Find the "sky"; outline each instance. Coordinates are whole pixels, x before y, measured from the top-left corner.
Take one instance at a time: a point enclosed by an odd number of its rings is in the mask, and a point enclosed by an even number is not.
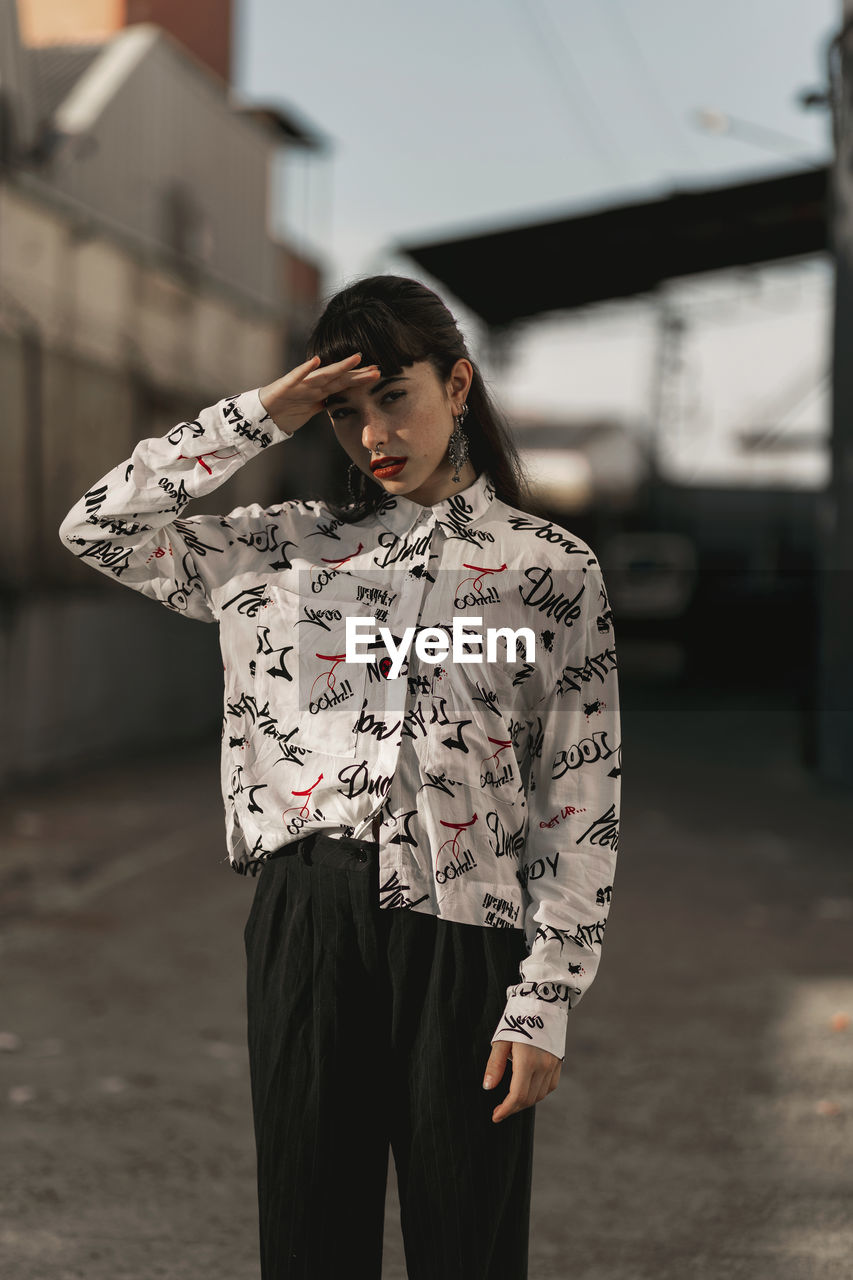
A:
[[[281,4],[279,0],[238,0],[233,81],[240,98],[291,108],[331,140],[331,154],[305,162],[291,153],[280,165],[274,216],[277,229],[322,259],[327,294],[362,273],[391,270],[420,275],[396,245],[535,220],[670,192],[785,172],[830,158],[830,124],[827,111],[802,109],[799,92],[824,86],[826,47],[840,20],[841,0],[596,0],[438,0],[417,4],[326,0],[322,6]],[[825,451],[747,462],[733,444],[736,434],[775,413],[779,424],[826,431],[825,360],[831,309],[831,279],[827,262],[803,260],[747,273],[672,283],[665,292],[690,318],[675,384],[667,387],[668,420],[659,422],[661,450],[672,471],[698,482],[737,475],[746,482],[773,475],[815,485],[825,482]],[[641,422],[648,419],[656,392],[657,313],[646,301],[614,304],[523,325],[507,366],[493,369],[478,348],[479,322],[443,290],[501,402],[511,413],[574,417],[593,408]],[[695,115],[702,108],[726,112],[734,123],[730,134],[697,128]],[[682,407],[690,408],[690,430],[685,430]]]

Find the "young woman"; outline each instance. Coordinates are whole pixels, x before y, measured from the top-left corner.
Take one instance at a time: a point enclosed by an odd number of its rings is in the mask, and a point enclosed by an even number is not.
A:
[[[516,1280],[526,1276],[535,1106],[557,1087],[565,1050],[567,1018],[595,977],[610,903],[618,834],[621,744],[612,620],[601,572],[591,548],[564,529],[525,510],[519,459],[451,313],[435,293],[411,279],[382,275],[354,283],[330,300],[309,342],[310,360],[266,386],[221,400],[161,439],[147,439],[78,501],[59,530],[69,549],[106,573],[191,618],[219,623],[225,673],[222,778],[229,860],[235,871],[259,877],[246,925],[248,1035],[257,1157],[262,1276],[267,1280],[380,1275],[388,1151],[394,1150],[408,1273],[413,1280]],[[347,466],[350,503],[302,499],[180,519],[185,503],[217,487],[249,458],[313,423],[325,411]]]

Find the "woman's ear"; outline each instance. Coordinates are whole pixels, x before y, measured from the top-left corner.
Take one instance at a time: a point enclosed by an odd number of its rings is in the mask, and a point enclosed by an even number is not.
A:
[[[473,379],[473,367],[470,361],[461,357],[454,365],[448,380],[448,389],[452,398],[460,399],[463,403],[467,398]]]

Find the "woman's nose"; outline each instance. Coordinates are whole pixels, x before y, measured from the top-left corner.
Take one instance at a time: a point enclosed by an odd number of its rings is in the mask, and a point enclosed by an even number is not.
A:
[[[384,446],[386,433],[384,429],[378,421],[371,417],[369,411],[367,418],[362,430],[362,443],[365,448],[371,451],[376,451],[377,448]]]

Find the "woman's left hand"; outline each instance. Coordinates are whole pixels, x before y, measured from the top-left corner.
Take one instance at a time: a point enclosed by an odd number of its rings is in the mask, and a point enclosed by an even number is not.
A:
[[[497,1041],[492,1043],[492,1050],[486,1067],[484,1087],[490,1079],[492,1089],[503,1079],[507,1060],[511,1057],[512,1064],[510,1089],[506,1097],[495,1109],[492,1114],[493,1122],[499,1122],[508,1116],[540,1101],[556,1088],[559,1080],[563,1060],[545,1050],[532,1045],[507,1041]]]

